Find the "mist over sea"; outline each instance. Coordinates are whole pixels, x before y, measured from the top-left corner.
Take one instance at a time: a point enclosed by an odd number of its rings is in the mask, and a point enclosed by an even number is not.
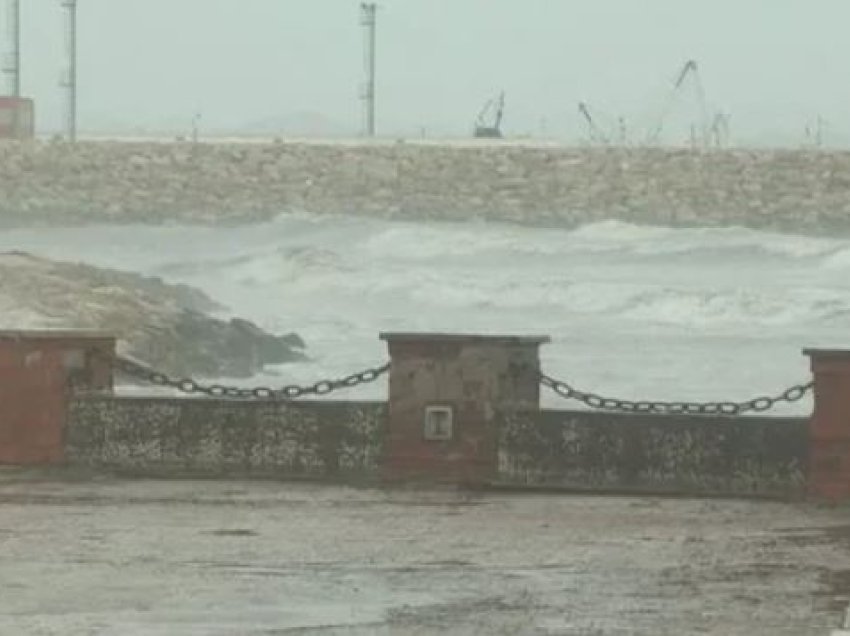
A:
[[[242,316],[272,331],[300,333],[307,343],[310,362],[271,368],[247,384],[305,383],[383,363],[388,358],[379,331],[431,331],[551,335],[553,343],[542,348],[544,370],[585,390],[635,399],[734,400],[775,393],[810,376],[801,348],[811,346],[850,346],[850,240],[772,234],[739,228],[675,229],[605,222],[570,230],[527,228],[496,224],[439,224],[423,222],[391,222],[359,218],[286,215],[270,223],[232,227],[164,226],[100,226],[70,229],[44,228],[8,231],[0,235],[0,250],[27,250],[46,257],[139,272],[198,287],[228,308],[222,314]],[[384,398],[386,386],[381,382],[333,396],[358,399]],[[544,392],[545,406],[569,406]],[[811,404],[805,401],[785,412],[806,412]]]

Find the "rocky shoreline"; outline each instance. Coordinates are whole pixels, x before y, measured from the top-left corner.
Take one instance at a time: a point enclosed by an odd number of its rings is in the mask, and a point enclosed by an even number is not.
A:
[[[201,377],[249,377],[261,371],[265,365],[295,362],[306,359],[305,344],[297,334],[277,335],[266,332],[249,321],[237,318],[223,320],[213,314],[222,308],[202,292],[185,285],[172,285],[155,278],[80,264],[56,262],[19,252],[0,254],[0,321],[10,329],[47,328],[79,328],[103,330],[113,333],[119,338],[119,351],[167,373],[182,376],[193,375]]]
[[[787,149],[783,150],[632,148],[582,148],[490,142],[458,144],[418,143],[186,143],[117,142],[0,143],[0,226],[16,226],[142,223],[238,224],[261,221],[292,211],[316,214],[355,215],[404,220],[495,221],[531,225],[569,227],[611,219],[641,224],[683,226],[740,226],[805,234],[850,233],[850,152]]]

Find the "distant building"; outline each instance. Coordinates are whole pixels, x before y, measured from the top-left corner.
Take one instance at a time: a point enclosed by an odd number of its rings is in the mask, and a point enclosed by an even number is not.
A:
[[[0,139],[28,140],[34,138],[34,100],[27,98],[0,96]]]

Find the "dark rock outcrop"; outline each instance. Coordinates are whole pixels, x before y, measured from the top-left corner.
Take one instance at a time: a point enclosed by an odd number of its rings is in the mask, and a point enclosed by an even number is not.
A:
[[[303,340],[295,334],[278,336],[265,331],[250,321],[239,318],[224,320],[208,314],[222,307],[201,291],[185,285],[172,285],[155,278],[79,264],[56,262],[22,253],[0,254],[0,326],[7,329],[50,328],[82,328],[103,330],[115,333],[119,338],[120,351],[169,374],[184,376],[193,375],[211,377],[245,377],[257,373],[265,365],[306,360]]]

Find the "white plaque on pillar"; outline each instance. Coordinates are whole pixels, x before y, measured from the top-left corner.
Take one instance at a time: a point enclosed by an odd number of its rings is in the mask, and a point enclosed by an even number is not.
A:
[[[424,439],[431,441],[442,441],[451,440],[453,436],[453,410],[451,406],[435,405],[426,407],[424,421]]]

